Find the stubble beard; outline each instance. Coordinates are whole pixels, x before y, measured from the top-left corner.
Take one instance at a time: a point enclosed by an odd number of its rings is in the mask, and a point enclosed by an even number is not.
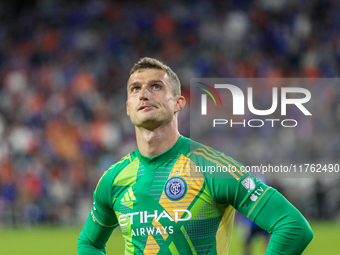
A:
[[[172,119],[173,118],[159,118],[159,114],[155,114],[155,115],[145,117],[137,122],[135,123],[133,123],[137,128],[141,128],[146,129],[152,131],[161,126],[164,126],[170,123]],[[161,115],[160,117],[162,117]]]

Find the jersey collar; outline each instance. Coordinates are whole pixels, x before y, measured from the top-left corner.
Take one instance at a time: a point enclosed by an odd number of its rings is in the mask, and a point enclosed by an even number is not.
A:
[[[142,163],[144,165],[149,169],[154,170],[156,169],[172,158],[176,155],[180,155],[181,153],[181,149],[186,141],[187,141],[187,138],[186,138],[181,135],[175,144],[168,150],[158,155],[153,157],[149,157],[142,155],[139,151],[139,149],[137,149],[137,153],[138,157]]]

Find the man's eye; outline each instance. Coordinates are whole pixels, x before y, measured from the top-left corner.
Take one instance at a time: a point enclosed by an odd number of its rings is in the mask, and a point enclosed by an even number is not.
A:
[[[155,84],[151,87],[153,87],[153,89],[161,89],[161,86],[157,84]]]
[[[140,87],[133,87],[132,90],[132,92],[135,92],[140,90]]]

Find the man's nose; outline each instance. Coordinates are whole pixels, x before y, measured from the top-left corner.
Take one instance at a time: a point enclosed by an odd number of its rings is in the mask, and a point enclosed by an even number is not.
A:
[[[146,86],[143,86],[140,91],[139,95],[139,99],[142,100],[148,100],[149,96],[149,92]]]

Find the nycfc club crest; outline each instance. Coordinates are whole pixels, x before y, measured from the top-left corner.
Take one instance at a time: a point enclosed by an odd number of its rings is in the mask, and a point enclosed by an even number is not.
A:
[[[249,192],[255,188],[255,184],[254,180],[250,177],[249,176],[242,181],[241,182],[241,183],[248,191]]]
[[[178,177],[174,177],[170,179],[169,179],[166,184],[165,187],[165,192],[167,197],[172,200],[178,200],[182,198],[186,193],[187,187],[185,182],[182,178]]]

